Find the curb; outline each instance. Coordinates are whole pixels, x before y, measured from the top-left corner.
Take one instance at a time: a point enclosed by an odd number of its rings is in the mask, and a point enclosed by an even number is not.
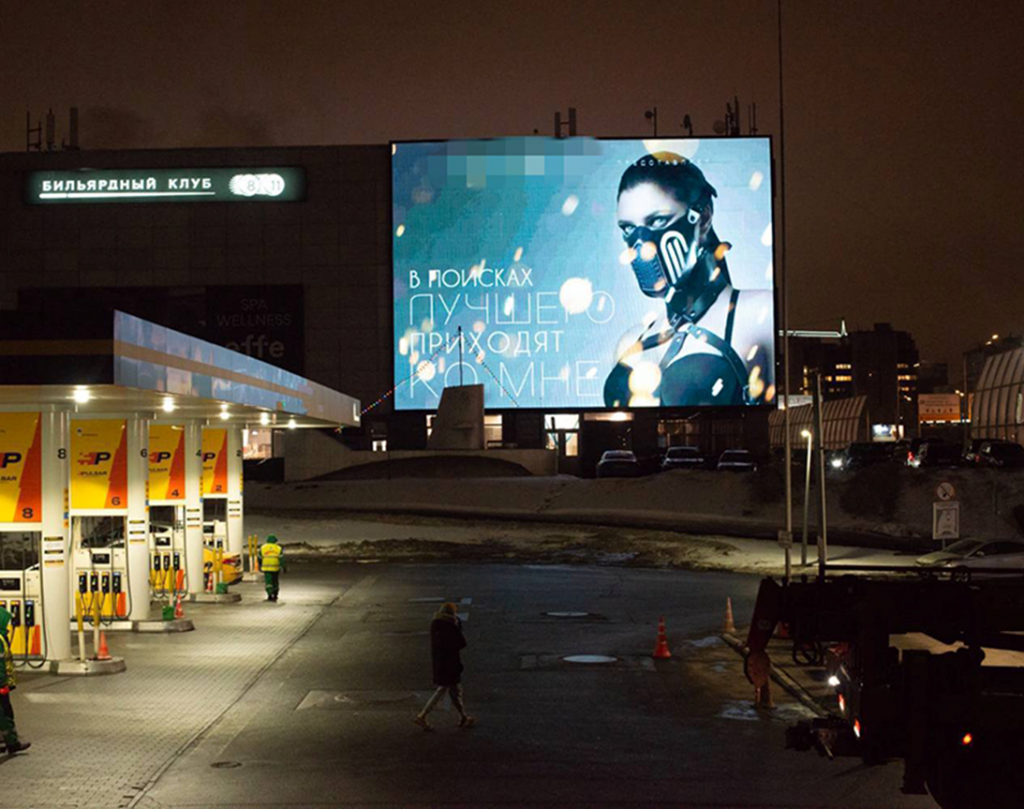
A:
[[[770,671],[770,678],[806,707],[822,718],[828,718],[833,714],[824,708],[789,674],[772,664]],[[720,638],[742,656],[745,654],[745,645],[732,634],[722,632]]]

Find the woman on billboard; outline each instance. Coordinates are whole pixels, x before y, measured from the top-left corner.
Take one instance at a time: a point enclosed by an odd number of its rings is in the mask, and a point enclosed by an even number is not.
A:
[[[698,167],[685,158],[669,151],[646,155],[630,165],[622,175],[617,194],[617,222],[627,246],[626,254],[642,294],[665,301],[665,312],[619,342],[615,366],[605,381],[604,396],[607,407],[642,406],[752,405],[770,402],[774,399],[773,300],[771,290],[738,290],[732,285],[725,256],[732,245],[719,239],[713,226],[715,190]]]

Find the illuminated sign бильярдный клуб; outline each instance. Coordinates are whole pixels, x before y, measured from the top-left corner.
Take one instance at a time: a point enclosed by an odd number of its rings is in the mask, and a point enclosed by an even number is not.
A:
[[[251,202],[266,201],[283,202],[300,201],[305,198],[306,179],[304,169],[281,167],[251,168],[141,169],[86,169],[71,171],[44,171],[27,173],[24,197],[26,204],[163,202]]]

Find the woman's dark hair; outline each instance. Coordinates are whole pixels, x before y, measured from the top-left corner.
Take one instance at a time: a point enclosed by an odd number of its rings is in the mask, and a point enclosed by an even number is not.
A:
[[[653,183],[668,191],[680,202],[695,210],[702,212],[713,208],[712,198],[718,195],[715,188],[708,183],[700,169],[687,159],[677,154],[669,152],[659,152],[643,156],[628,167],[623,174],[619,185],[617,198],[621,196],[624,192],[644,183]]]

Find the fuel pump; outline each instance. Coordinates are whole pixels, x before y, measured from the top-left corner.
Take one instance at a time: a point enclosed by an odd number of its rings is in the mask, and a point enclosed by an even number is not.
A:
[[[0,607],[4,607],[12,616],[8,638],[15,665],[20,667],[41,668],[45,663],[46,636],[42,618],[43,581],[40,572],[40,547],[41,535],[37,532],[0,532]]]
[[[130,613],[127,582],[129,574],[127,564],[125,538],[125,517],[118,515],[93,516],[73,515],[71,519],[73,581],[78,581],[75,621],[81,615],[83,620],[109,627],[117,621],[127,620]]]
[[[204,521],[203,526],[204,562],[204,589],[208,592],[216,592],[220,584],[226,581],[224,565],[224,557],[227,541],[226,498],[210,496],[203,499]]]
[[[188,579],[186,566],[184,516],[184,505],[160,505],[150,507],[150,525],[149,546],[151,563],[150,578],[151,590],[154,597],[162,601],[168,601],[187,593]]]

